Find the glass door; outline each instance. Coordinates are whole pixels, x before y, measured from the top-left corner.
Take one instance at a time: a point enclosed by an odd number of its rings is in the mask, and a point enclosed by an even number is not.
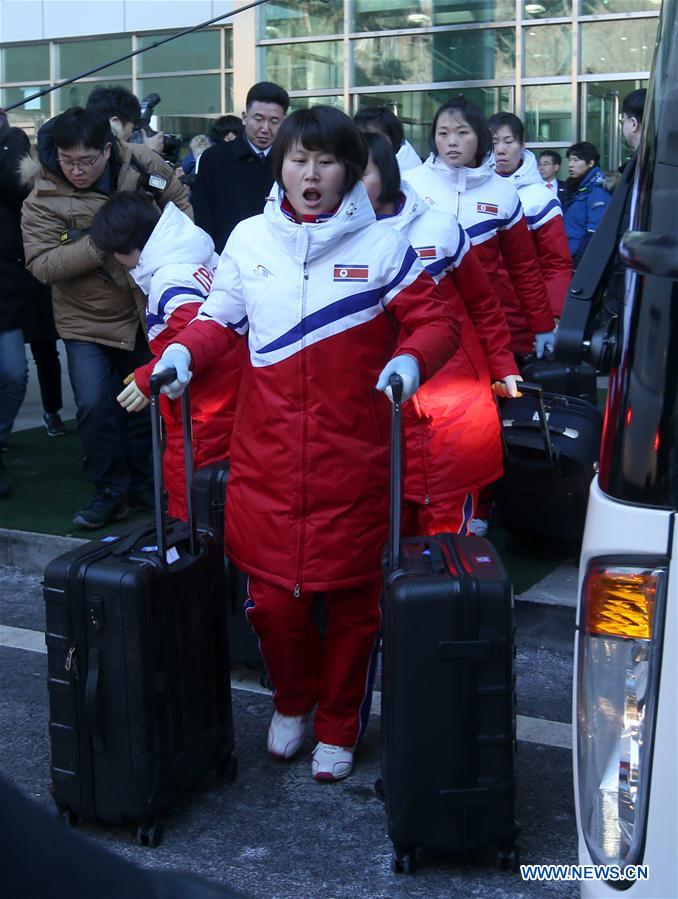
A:
[[[619,120],[621,101],[620,92],[613,87],[602,84],[588,83],[583,86],[586,93],[586,102],[583,106],[586,111],[585,132],[586,140],[596,145],[600,153],[600,167],[605,171],[612,171],[617,169],[621,163],[620,133]]]

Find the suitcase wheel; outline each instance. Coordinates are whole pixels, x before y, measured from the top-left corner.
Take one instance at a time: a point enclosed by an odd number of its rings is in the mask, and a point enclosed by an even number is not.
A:
[[[497,866],[500,870],[505,871],[509,870],[513,872],[517,872],[519,868],[520,859],[518,846],[514,846],[511,850],[503,849],[498,851],[496,860]]]
[[[398,846],[394,846],[392,860],[392,869],[394,873],[401,873],[409,875],[415,873],[416,863],[416,852],[414,848],[406,848]]]
[[[238,766],[237,763],[237,759],[234,755],[230,754],[227,758],[222,760],[217,767],[217,775],[227,784],[233,783],[236,778]]]
[[[59,805],[57,808],[57,813],[61,820],[69,827],[76,827],[78,823],[78,816],[73,810],[66,806]]]
[[[158,822],[145,823],[145,822],[138,825],[136,836],[136,841],[139,846],[154,848],[160,845],[162,838],[162,825]]]
[[[375,781],[374,786],[374,790],[376,797],[382,801],[385,801],[385,794],[384,789],[383,778],[380,777]]]

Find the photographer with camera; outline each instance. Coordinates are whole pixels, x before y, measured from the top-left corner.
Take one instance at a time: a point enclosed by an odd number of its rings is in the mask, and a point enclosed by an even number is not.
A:
[[[94,244],[88,232],[94,216],[110,196],[121,190],[142,191],[152,197],[161,210],[171,201],[190,216],[192,212],[185,189],[171,166],[148,148],[118,140],[111,133],[109,120],[89,108],[73,107],[43,125],[38,134],[38,160],[28,158],[23,166],[24,179],[34,185],[22,209],[22,230],[27,268],[40,282],[53,285],[53,304],[57,331],[65,343],[69,373],[77,409],[77,426],[87,463],[87,473],[96,491],[90,503],[75,514],[74,526],[93,530],[125,516],[129,507],[153,509],[150,426],[148,414],[124,415],[115,400],[128,373],[151,359],[145,332],[145,297],[117,261]]]
[[[160,97],[155,93],[144,99],[143,106],[135,95],[124,87],[118,86],[102,87],[94,88],[87,101],[87,108],[109,119],[111,130],[118,139],[132,143],[142,143],[150,149],[162,155],[164,150],[165,136],[163,132],[153,132],[149,125],[153,109],[160,101]]]

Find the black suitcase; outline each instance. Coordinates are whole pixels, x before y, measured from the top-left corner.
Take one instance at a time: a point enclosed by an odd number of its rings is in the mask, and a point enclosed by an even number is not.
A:
[[[246,617],[244,605],[247,598],[247,575],[236,568],[229,560],[225,558],[227,590],[228,638],[230,664],[232,668],[250,668],[263,673],[265,669],[257,638]],[[224,518],[229,467],[228,460],[223,461],[198,469],[195,474],[196,514],[198,525],[208,528],[216,535],[223,554]]]
[[[518,386],[524,396],[504,401],[501,407],[502,431],[505,454],[503,476],[496,485],[495,500],[495,517],[506,530],[549,541],[553,540],[577,546],[583,535],[590,484],[596,469],[602,432],[602,414],[594,404],[576,398],[544,393],[540,385],[523,382]]]
[[[251,669],[260,672],[262,686],[272,689],[259,648],[259,642],[245,614],[245,604],[248,594],[248,576],[225,558],[228,604],[228,636],[230,667]],[[208,528],[217,536],[223,549],[224,521],[229,465],[227,459],[209,466],[204,466],[195,472],[196,514],[198,525]],[[322,597],[316,596],[313,607],[313,614],[320,633],[324,633],[326,614]]]
[[[500,867],[518,869],[514,794],[515,706],[513,595],[511,583],[493,545],[481,537],[446,534],[400,540],[400,404],[394,401],[393,428],[390,546],[384,560],[382,711],[382,783],[395,872],[413,872],[417,847],[462,859],[475,850],[494,847]]]
[[[538,359],[533,355],[527,356],[520,367],[522,375],[525,381],[541,385],[545,392],[581,399],[596,405],[598,401],[597,384],[597,372],[593,366],[585,362],[574,364],[558,362],[549,355],[545,355],[542,359]]]
[[[198,532],[194,524],[191,478],[192,458],[188,396],[183,401],[189,517],[189,524],[165,518],[160,448],[159,381],[152,378],[152,417],[157,521],[122,536],[109,536],[89,543],[49,562],[44,577],[50,718],[52,792],[59,811],[68,821],[135,822],[140,844],[156,846],[160,839],[159,815],[200,778],[215,769],[228,781],[235,776],[234,742],[226,632],[222,551],[211,532]]]

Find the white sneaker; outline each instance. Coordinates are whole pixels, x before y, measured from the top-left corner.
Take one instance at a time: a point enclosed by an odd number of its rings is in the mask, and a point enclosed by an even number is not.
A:
[[[295,755],[303,744],[309,718],[309,714],[298,716],[287,716],[275,711],[268,730],[268,750],[271,755],[283,759],[288,759]]]
[[[474,518],[469,521],[468,529],[469,533],[478,536],[484,537],[488,534],[489,522],[484,519]]]
[[[319,742],[313,751],[312,770],[313,777],[318,781],[331,782],[337,781],[346,777],[351,773],[353,764],[353,751],[343,747]]]

